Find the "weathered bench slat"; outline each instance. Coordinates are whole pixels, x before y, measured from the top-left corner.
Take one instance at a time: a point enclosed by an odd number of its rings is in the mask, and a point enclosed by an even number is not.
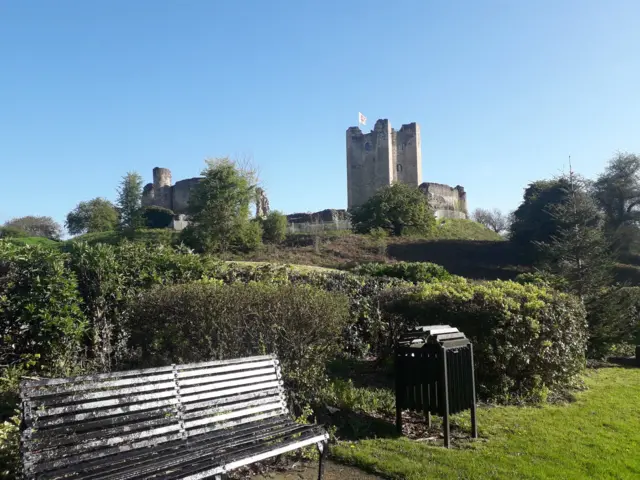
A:
[[[102,388],[98,390],[90,391],[83,393],[61,395],[52,398],[44,397],[33,399],[34,405],[44,405],[48,406],[79,402],[86,400],[98,399],[107,397],[126,396],[134,393],[151,392],[167,389],[175,389],[175,380],[171,378],[171,381],[128,386],[120,389],[112,388]]]
[[[190,412],[194,410],[211,407],[228,403],[231,401],[241,401],[275,395],[281,395],[280,391],[277,387],[279,383],[277,382],[272,382],[275,384],[273,388],[262,389],[246,393],[241,393],[235,394],[231,397],[218,397],[202,401],[193,401],[190,403],[185,402],[184,396],[182,399],[182,407],[185,412]]]
[[[200,440],[194,439],[194,443],[189,442],[189,446],[184,449],[175,450],[171,452],[165,452],[157,456],[147,455],[148,458],[140,459],[136,462],[135,473],[125,473],[132,468],[129,462],[113,466],[107,476],[102,473],[100,477],[87,477],[91,478],[100,478],[104,480],[126,479],[133,478],[155,471],[159,468],[163,468],[176,465],[178,460],[181,464],[189,465],[208,457],[215,456],[222,449],[234,447],[259,440],[267,439],[276,436],[292,435],[304,432],[304,426],[288,424],[275,429],[273,428],[261,433],[258,429],[248,433],[238,432],[234,437],[226,436],[222,439],[218,436],[213,437],[207,436]]]
[[[114,387],[143,385],[154,384],[162,382],[174,380],[174,373],[165,373],[165,374],[142,377],[134,377],[116,380],[107,381],[103,381],[96,385],[96,382],[70,383],[59,385],[47,385],[40,387],[36,387],[30,391],[30,397],[35,400],[42,396],[62,395],[66,393],[70,394],[74,394],[78,392],[89,390],[95,390],[97,387],[102,388],[110,388]]]
[[[273,359],[253,362],[247,362],[236,364],[221,366],[210,366],[195,368],[191,365],[187,367],[180,367],[178,370],[178,378],[187,379],[193,377],[212,375],[217,376],[224,373],[233,372],[240,372],[248,370],[255,370],[263,368],[268,368],[272,371],[277,362]]]
[[[209,455],[214,453],[214,449],[229,442],[231,438],[242,438],[246,441],[261,431],[278,433],[277,429],[282,427],[283,421],[291,421],[281,417],[267,420],[260,425],[244,425],[218,433],[214,436],[200,436],[192,438],[187,445],[180,441],[181,450],[176,448],[176,442],[169,443],[156,446],[153,450],[143,449],[120,453],[114,456],[90,460],[83,464],[85,468],[89,470],[103,467],[106,461],[112,468],[108,470],[102,470],[96,477],[92,474],[88,475],[86,479],[93,478],[99,478],[112,472],[126,470],[133,463],[137,464],[158,462],[158,458],[151,455],[155,454],[161,458],[169,460],[174,457],[183,455],[183,449],[193,452],[208,451]],[[60,474],[72,473],[73,469],[59,469]],[[111,478],[107,476],[103,478]]]
[[[188,403],[213,398],[221,398],[230,395],[240,394],[242,393],[259,391],[276,387],[282,387],[282,381],[276,380],[274,381],[249,385],[223,390],[216,390],[211,392],[201,393],[181,397],[181,401],[188,410]]]
[[[29,380],[21,383],[24,427],[21,440],[21,448],[26,478],[59,479],[116,479],[120,480],[186,478],[202,478],[231,470],[240,466],[316,443],[325,444],[328,436],[320,427],[295,424],[289,415],[278,361],[272,355],[246,358],[77,377],[65,379]]]
[[[153,408],[157,408],[177,405],[179,401],[175,398],[169,398],[161,401],[147,402],[140,404],[130,405],[123,408],[115,408],[104,410],[93,411],[80,414],[71,414],[61,417],[38,419],[38,427],[41,428],[45,426],[60,425],[67,424],[71,422],[81,422],[87,420],[91,420],[104,417],[110,417],[114,415],[123,415],[131,412],[147,410]]]

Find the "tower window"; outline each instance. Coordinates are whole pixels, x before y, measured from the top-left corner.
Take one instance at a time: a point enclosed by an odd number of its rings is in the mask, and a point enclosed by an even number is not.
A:
[[[396,168],[397,172],[402,172],[403,168],[401,164],[397,164]]]
[[[366,152],[371,151],[371,144],[370,142],[366,142],[364,146]]]

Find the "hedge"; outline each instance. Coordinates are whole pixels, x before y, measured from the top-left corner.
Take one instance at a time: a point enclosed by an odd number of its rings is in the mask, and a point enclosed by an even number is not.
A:
[[[532,285],[522,285],[515,282],[498,281],[475,284],[464,281],[424,284],[417,293],[388,298],[384,305],[388,321],[398,329],[408,325],[448,324],[458,328],[473,341],[478,390],[481,398],[502,402],[543,400],[549,390],[560,389],[570,386],[584,367],[587,336],[586,312],[580,302],[572,296]]]
[[[433,263],[425,262],[400,262],[396,263],[370,263],[359,265],[353,268],[352,273],[360,275],[369,275],[377,277],[391,277],[405,280],[416,283],[421,282],[427,282],[449,280],[453,277],[444,267]]]
[[[348,299],[342,295],[329,293],[313,287],[256,283],[225,285],[220,281],[204,281],[185,285],[157,288],[145,293],[133,305],[130,346],[139,351],[144,366],[166,365],[173,363],[186,363],[271,353],[277,354],[282,364],[285,378],[293,392],[307,394],[319,391],[326,383],[325,365],[341,349],[340,336],[349,316]]]

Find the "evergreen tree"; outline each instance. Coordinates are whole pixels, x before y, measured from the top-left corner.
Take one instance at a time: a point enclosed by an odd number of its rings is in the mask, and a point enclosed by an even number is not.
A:
[[[122,179],[118,192],[117,204],[120,214],[120,221],[119,225],[121,229],[133,229],[140,228],[144,223],[141,210],[142,188],[142,178],[137,172],[128,172]]]
[[[570,290],[582,298],[589,296],[612,283],[612,275],[613,261],[611,257],[609,245],[604,234],[604,220],[594,199],[589,193],[587,182],[572,172],[560,178],[559,183],[565,185],[566,189],[563,202],[554,204],[549,207],[549,214],[558,228],[548,241],[535,243],[543,254],[543,263],[546,269],[564,278]]]

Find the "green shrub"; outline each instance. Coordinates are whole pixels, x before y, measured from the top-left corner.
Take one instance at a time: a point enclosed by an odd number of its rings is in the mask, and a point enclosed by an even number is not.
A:
[[[64,267],[67,256],[56,250],[39,246],[21,246],[0,240],[0,339],[0,363],[4,366],[28,365],[42,375],[69,373],[75,366],[79,358],[79,352],[86,323],[80,307],[81,301],[77,291],[76,277]]]
[[[401,324],[397,328],[425,324],[448,324],[458,328],[473,341],[479,394],[482,398],[506,402],[517,400],[540,401],[548,390],[569,386],[584,367],[587,340],[586,313],[580,302],[572,296],[532,285],[523,285],[513,282],[495,281],[482,284],[473,284],[460,280],[454,283],[448,282],[424,284],[418,293],[392,298],[384,303],[390,324]]]
[[[5,226],[0,228],[0,239],[17,238],[23,238],[28,237],[31,235],[18,227]]]
[[[348,302],[344,296],[328,293],[312,287],[256,283],[225,285],[220,281],[209,281],[155,289],[145,293],[135,302],[131,332],[131,347],[140,350],[144,365],[163,365],[173,363],[185,363],[269,353],[277,354],[282,363],[286,381],[293,390],[308,394],[319,391],[326,383],[325,364],[340,348],[340,335],[348,318]]]
[[[245,251],[253,251],[257,249],[262,245],[263,229],[260,220],[252,219],[240,230],[239,237],[236,241],[235,250]]]
[[[148,206],[142,208],[142,217],[144,218],[146,226],[153,229],[167,228],[170,226],[174,216],[174,212],[169,209],[157,206]]]
[[[20,442],[19,419],[17,414],[5,421],[0,420],[0,447],[0,480],[14,480],[20,477],[20,458],[19,454],[20,448]]]
[[[371,263],[359,265],[352,270],[353,273],[360,275],[369,275],[379,277],[390,277],[403,279],[415,283],[450,280],[453,276],[443,267],[434,263],[422,262],[400,262],[396,263]]]
[[[287,231],[287,217],[282,213],[278,211],[271,211],[264,220],[262,225],[263,227],[263,240],[268,243],[278,244],[285,240]]]

